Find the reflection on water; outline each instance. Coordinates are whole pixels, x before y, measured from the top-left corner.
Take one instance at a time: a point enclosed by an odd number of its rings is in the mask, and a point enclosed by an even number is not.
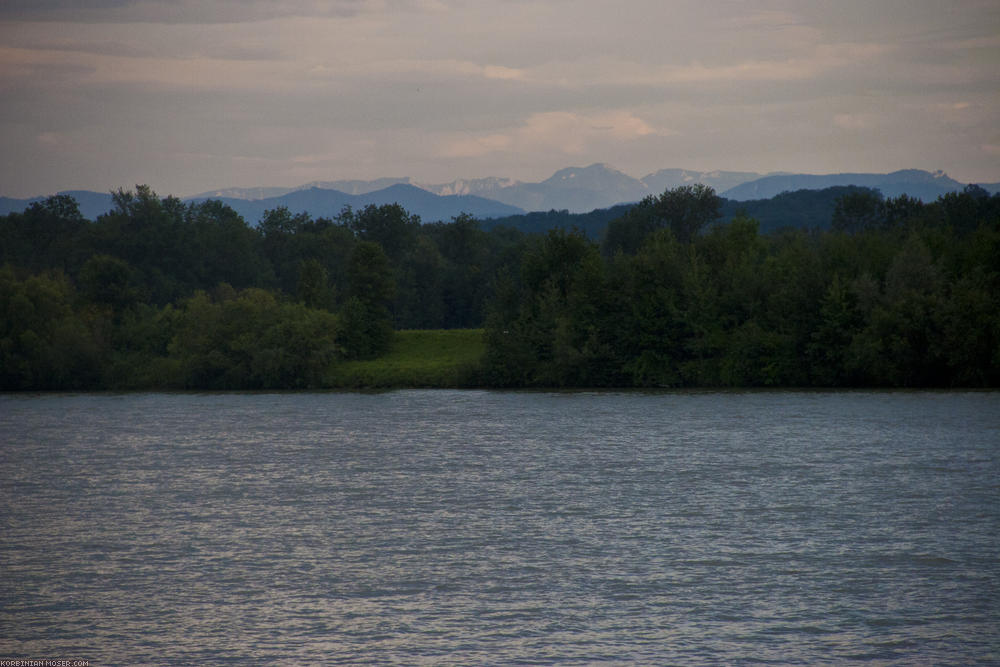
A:
[[[779,662],[1000,663],[1000,482],[1000,393],[522,393],[407,391],[382,394],[45,395],[0,397],[0,513],[4,532],[0,547],[0,657],[85,657],[96,664],[280,662],[454,664],[623,662],[709,664],[767,660]]]

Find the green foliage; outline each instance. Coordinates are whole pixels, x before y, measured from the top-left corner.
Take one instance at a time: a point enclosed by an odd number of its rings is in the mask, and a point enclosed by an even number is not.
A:
[[[603,242],[603,251],[607,257],[619,252],[634,254],[650,234],[656,230],[668,228],[680,243],[689,243],[710,223],[721,215],[722,200],[717,196],[712,188],[701,184],[682,186],[666,191],[658,196],[648,196],[621,217],[609,223]]]
[[[928,226],[926,207],[915,212],[913,202],[899,199],[890,202],[907,217],[896,225],[864,218],[841,231],[809,234],[797,230],[761,237],[756,221],[739,217],[683,244],[667,226],[654,226],[631,255],[620,251],[593,268],[578,239],[552,236],[525,255],[523,279],[500,290],[486,327],[488,381],[506,385],[598,386],[604,381],[641,386],[996,386],[1000,353],[1000,262],[996,261],[1000,231],[987,215],[971,233],[953,225]]]
[[[388,305],[395,295],[395,281],[387,258],[380,245],[370,241],[362,241],[357,244],[351,256],[348,272],[348,299],[341,311],[344,328],[343,346],[349,358],[370,358],[386,351],[390,343],[393,327]]]
[[[9,263],[33,273],[55,270],[70,274],[76,273],[86,257],[87,249],[81,241],[87,226],[74,199],[64,194],[47,198],[44,202],[35,202],[22,213],[14,213],[0,220],[0,265]]]
[[[608,225],[611,221],[621,217],[635,204],[621,204],[605,209],[596,209],[587,213],[570,214],[568,210],[558,210],[540,211],[486,220],[481,223],[482,228],[488,232],[501,227],[527,234],[543,234],[552,229],[561,229],[565,231],[576,229],[582,232],[592,240],[598,240],[602,238]]]
[[[757,219],[738,214],[725,224],[713,223],[719,200],[708,188],[679,188],[620,211],[598,250],[593,233],[560,229],[536,236],[499,224],[487,229],[468,216],[426,226],[397,206],[345,210],[336,221],[275,209],[256,230],[219,201],[188,205],[141,187],[115,193],[115,210],[93,222],[83,220],[72,198],[54,197],[0,221],[0,389],[186,388],[272,388],[423,385],[567,386],[1000,386],[1000,198],[974,186],[927,204],[906,197],[884,200],[874,190],[844,189],[825,225],[763,233]],[[441,333],[427,334],[423,348],[401,352],[393,328],[478,327],[485,322],[476,353],[449,361],[431,345],[466,345]],[[790,212],[805,201],[799,192],[776,197]]]
[[[42,274],[18,281],[9,266],[0,271],[0,390],[54,389],[74,389],[100,386],[100,371],[102,364],[102,321],[76,306],[75,289],[63,274]]]
[[[174,197],[159,198],[148,186],[137,186],[135,191],[119,190],[113,194],[115,209],[88,226],[80,242],[93,254],[110,255],[128,263],[133,269],[132,281],[150,303],[162,306],[188,296],[197,289],[209,289],[220,282],[226,282],[238,288],[270,285],[274,280],[272,271],[260,248],[260,235],[249,227],[232,209],[214,201],[185,205]]]
[[[176,315],[176,332],[169,345],[169,353],[179,361],[183,386],[189,388],[227,389],[304,388],[320,386],[322,375],[340,351],[337,341],[338,321],[335,315],[296,304],[279,301],[272,293],[252,288],[239,293],[234,299],[217,302],[201,292],[182,303]]]
[[[420,228],[420,217],[410,214],[398,204],[391,204],[379,206],[371,204],[356,212],[347,207],[340,217],[341,222],[354,232],[359,239],[380,245],[388,257],[397,262],[415,240]]]
[[[387,354],[371,360],[344,361],[335,364],[325,378],[324,386],[332,388],[453,387],[479,386],[482,382],[479,369],[486,347],[482,330],[451,330],[396,331]]]
[[[139,302],[140,294],[134,283],[133,270],[126,261],[107,255],[99,254],[91,256],[83,266],[78,279],[83,297],[92,303],[110,308],[114,312],[120,312],[133,306]]]
[[[485,377],[488,382],[499,385],[596,386],[613,385],[619,380],[611,327],[610,295],[606,273],[596,245],[577,232],[568,233],[562,230],[550,230],[547,236],[534,244],[524,257],[521,288],[509,280],[504,282],[496,306],[487,321],[487,339],[488,351],[485,361]]]
[[[328,281],[327,271],[317,259],[309,259],[299,262],[299,275],[296,293],[299,302],[310,308],[333,310],[334,296]]]
[[[877,229],[883,225],[883,199],[880,193],[870,190],[866,191],[858,191],[843,195],[836,202],[832,218],[832,228],[836,231],[841,231],[853,233],[866,230]]]
[[[482,230],[478,222],[470,216],[462,214],[450,224],[439,223],[425,226],[424,230],[427,238],[434,243],[440,257],[436,264],[440,303],[428,304],[425,309],[441,310],[440,322],[447,328],[464,328],[481,325],[483,318],[484,305],[489,293],[488,277],[494,270],[494,260],[490,251],[497,248],[495,238]],[[435,275],[435,269],[426,268],[421,271],[425,275]],[[420,322],[420,326],[430,328],[434,326]]]
[[[276,280],[272,266],[262,249],[262,238],[258,231],[247,226],[246,222],[231,208],[218,201],[211,200],[190,205],[185,212],[183,232],[189,237],[185,244],[184,260],[191,266],[187,273],[190,281],[184,290],[207,289],[224,282],[238,289],[273,286]]]
[[[435,244],[425,236],[420,236],[395,270],[396,280],[395,298],[392,307],[394,321],[397,327],[432,328],[438,325],[444,318],[445,306],[444,297],[445,261]]]

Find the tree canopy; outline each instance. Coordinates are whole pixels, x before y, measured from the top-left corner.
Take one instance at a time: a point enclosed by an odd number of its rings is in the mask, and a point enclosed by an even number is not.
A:
[[[904,196],[886,199],[871,189],[839,190],[826,225],[766,232],[746,211],[720,219],[724,204],[709,187],[678,187],[619,211],[601,233],[556,227],[537,234],[460,215],[450,223],[424,224],[397,205],[343,211],[335,220],[275,208],[254,228],[218,200],[186,205],[142,186],[114,193],[115,209],[93,221],[84,220],[72,198],[58,195],[0,220],[0,389],[157,388],[297,388],[326,386],[327,370],[353,359],[374,359],[391,349],[394,329],[483,327],[487,346],[477,378],[492,386],[998,386],[1000,373],[1000,198],[973,186],[926,204]]]

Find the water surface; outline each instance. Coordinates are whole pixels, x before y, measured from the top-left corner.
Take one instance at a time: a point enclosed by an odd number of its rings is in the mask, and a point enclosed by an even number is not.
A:
[[[0,657],[89,658],[93,664],[343,663],[450,664],[736,663],[999,664],[1000,653],[1000,393],[510,393],[475,391],[402,391],[380,394],[169,394],[0,396]]]

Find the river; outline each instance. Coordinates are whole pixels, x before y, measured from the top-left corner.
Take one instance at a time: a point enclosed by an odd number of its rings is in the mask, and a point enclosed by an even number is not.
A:
[[[185,664],[747,664],[1000,664],[1000,392],[515,392],[414,390],[378,393],[0,395],[0,658],[90,659],[92,665]]]

